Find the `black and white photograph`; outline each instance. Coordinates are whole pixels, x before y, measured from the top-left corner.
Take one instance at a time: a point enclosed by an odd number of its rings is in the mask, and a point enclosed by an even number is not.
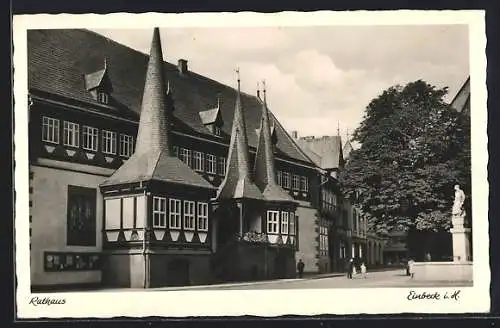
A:
[[[16,264],[18,316],[30,317],[186,316],[389,313],[481,313],[489,310],[489,284],[486,74],[484,13],[479,11],[407,12],[327,12],[263,14],[255,13],[60,15],[14,16],[16,207]]]

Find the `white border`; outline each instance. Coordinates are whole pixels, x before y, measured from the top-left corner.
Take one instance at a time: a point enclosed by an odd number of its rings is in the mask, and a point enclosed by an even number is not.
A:
[[[383,314],[407,312],[422,313],[450,313],[489,312],[490,300],[489,292],[490,276],[489,262],[487,154],[486,60],[485,51],[486,41],[483,11],[404,11],[372,12],[365,11],[337,12],[320,11],[312,13],[286,12],[270,14],[250,13],[205,13],[171,14],[148,13],[144,14],[74,15],[65,14],[53,15],[44,14],[15,16],[13,20],[14,50],[15,130],[15,181],[16,191],[15,252],[17,283],[17,314],[19,318],[51,318],[72,317],[76,318],[128,316],[132,317],[151,316],[181,317],[188,316],[237,316],[242,315],[275,316],[289,314],[304,315],[365,313],[370,314]],[[460,301],[406,301],[409,288],[363,289],[298,290],[186,291],[151,292],[133,291],[114,292],[110,291],[36,295],[66,298],[66,305],[36,306],[29,305],[30,289],[28,178],[27,54],[26,29],[72,28],[88,28],[91,23],[93,28],[130,28],[132,20],[134,28],[170,27],[261,26],[362,25],[464,24],[470,27],[470,55],[472,131],[472,149],[473,209],[474,287],[462,288]],[[453,288],[414,288],[418,291],[448,291]]]

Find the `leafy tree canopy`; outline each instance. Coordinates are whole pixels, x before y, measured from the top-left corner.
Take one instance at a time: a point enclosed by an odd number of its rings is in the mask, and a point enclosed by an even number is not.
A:
[[[387,89],[366,107],[364,119],[353,135],[353,140],[361,144],[360,148],[351,152],[349,159],[340,177],[344,195],[368,218],[370,228],[379,233],[385,234],[394,229],[411,229],[437,231],[451,228],[451,208],[454,196],[453,184],[460,184],[467,195],[470,189],[470,123],[468,117],[460,114],[444,101],[444,97],[447,93],[447,88],[439,89],[419,79],[403,87],[398,85]]]

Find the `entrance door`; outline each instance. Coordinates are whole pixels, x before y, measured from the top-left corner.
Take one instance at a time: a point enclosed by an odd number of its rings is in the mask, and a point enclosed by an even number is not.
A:
[[[278,252],[275,259],[275,271],[278,279],[279,278],[286,278],[287,272],[287,260],[286,253],[283,251],[278,251]]]
[[[176,259],[168,263],[168,273],[167,271],[168,285],[171,286],[186,286],[190,285],[189,272],[189,261],[184,259]]]

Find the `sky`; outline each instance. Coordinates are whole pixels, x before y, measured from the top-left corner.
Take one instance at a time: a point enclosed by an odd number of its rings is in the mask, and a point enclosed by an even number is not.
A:
[[[449,87],[449,102],[469,75],[468,25],[409,25],[403,26],[344,26],[213,28],[160,28],[164,59],[175,64],[180,58],[188,60],[189,70],[236,88],[236,67],[240,70],[242,92],[256,94],[257,82],[266,80],[268,104],[271,110],[288,131],[297,131],[300,136],[336,135],[338,129],[343,137],[354,130],[362,120],[365,109],[369,102],[391,86],[422,79],[438,87]],[[153,29],[119,30],[99,30],[94,31],[118,42],[145,53],[149,53]]]

